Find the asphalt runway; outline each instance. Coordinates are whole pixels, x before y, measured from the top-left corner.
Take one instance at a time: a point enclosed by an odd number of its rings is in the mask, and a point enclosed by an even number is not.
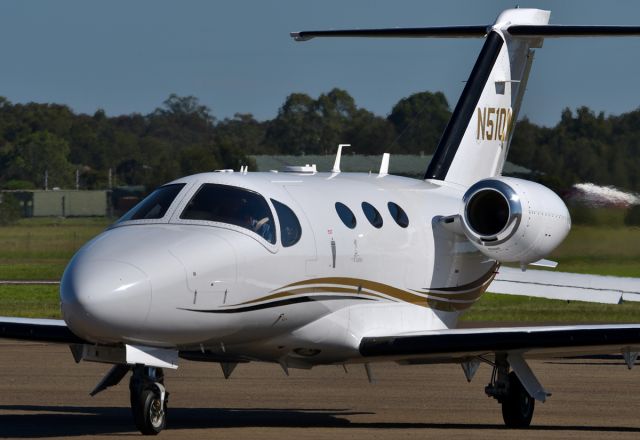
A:
[[[363,367],[352,366],[346,375],[341,367],[321,367],[309,371],[291,370],[289,378],[275,365],[253,364],[239,365],[230,380],[225,380],[218,364],[183,362],[179,370],[167,372],[165,382],[170,392],[168,426],[160,437],[175,439],[337,439],[488,438],[492,439],[561,438],[638,438],[640,434],[640,367],[629,371],[621,361],[571,361],[552,362],[533,361],[531,365],[541,381],[553,395],[545,404],[537,404],[532,427],[527,430],[514,431],[503,428],[499,404],[484,395],[483,389],[489,379],[490,368],[482,365],[472,383],[467,383],[459,365],[445,365],[400,367],[394,364],[378,364],[371,366],[377,383],[369,385]],[[108,369],[107,365],[86,363],[76,364],[66,346],[7,341],[0,341],[0,438],[112,438],[138,436],[130,416],[127,380],[93,398],[87,395]]]

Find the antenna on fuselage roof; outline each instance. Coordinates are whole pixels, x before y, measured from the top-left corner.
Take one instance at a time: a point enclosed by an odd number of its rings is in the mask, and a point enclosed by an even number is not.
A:
[[[330,171],[333,173],[341,173],[340,166],[342,151],[343,147],[349,147],[352,145],[350,144],[340,144],[339,143],[335,161],[333,167],[334,168]]]
[[[384,177],[384,176],[388,175],[389,167],[390,154],[388,153],[383,153],[383,155],[379,171],[378,177]]]

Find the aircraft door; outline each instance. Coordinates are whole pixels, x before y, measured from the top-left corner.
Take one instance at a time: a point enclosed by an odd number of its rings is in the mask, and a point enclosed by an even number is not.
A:
[[[307,276],[318,276],[317,239],[315,235],[316,234],[308,217],[309,213],[313,212],[308,204],[312,204],[314,198],[309,195],[308,189],[301,186],[289,185],[291,186],[285,186],[285,190],[291,195],[293,202],[291,207],[298,215],[301,225],[302,233],[299,243],[295,246],[291,247],[292,252],[297,246],[299,250],[298,253],[304,256],[305,268],[305,272]]]

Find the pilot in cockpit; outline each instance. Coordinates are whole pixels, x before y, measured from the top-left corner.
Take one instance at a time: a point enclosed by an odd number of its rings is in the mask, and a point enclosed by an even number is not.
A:
[[[245,204],[244,209],[243,218],[245,227],[255,232],[261,236],[266,240],[273,243],[273,233],[269,217],[260,207],[252,203],[249,202]]]
[[[275,238],[273,220],[269,207],[263,198],[256,193],[250,192],[242,189],[212,184],[205,184],[195,195],[185,208],[180,218],[190,220],[200,220],[225,223],[239,226],[250,230],[258,234],[271,243],[275,243]]]

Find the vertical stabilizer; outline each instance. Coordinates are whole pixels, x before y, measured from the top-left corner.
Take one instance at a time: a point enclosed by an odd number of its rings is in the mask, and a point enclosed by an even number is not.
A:
[[[541,47],[543,39],[537,36],[512,38],[506,29],[513,25],[547,25],[551,12],[534,9],[510,9],[500,14],[494,25],[489,28],[484,44],[425,175],[425,179],[442,180],[461,185],[468,186],[483,178],[500,175],[512,137],[513,129],[521,103],[533,58],[533,48]]]
[[[411,38],[485,38],[485,42],[425,175],[425,179],[445,181],[467,187],[481,179],[501,174],[511,140],[533,59],[534,49],[541,47],[544,38],[585,37],[615,37],[640,36],[640,26],[594,25],[549,25],[550,11],[534,9],[509,9],[501,13],[492,25],[453,26],[417,28],[359,29],[329,30],[293,32],[291,36],[297,41],[305,41],[320,37]]]

